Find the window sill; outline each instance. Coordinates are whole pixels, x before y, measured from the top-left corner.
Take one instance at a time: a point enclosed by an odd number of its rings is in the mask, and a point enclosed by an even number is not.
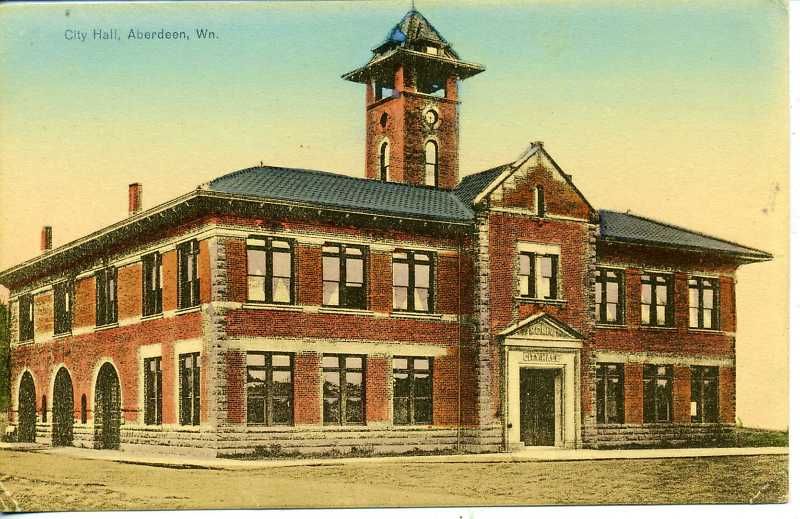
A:
[[[71,330],[63,332],[55,333],[54,332],[53,338],[55,339],[59,339],[69,337],[73,336],[72,335],[72,330]]]
[[[27,339],[17,342],[16,346],[23,346],[31,344],[34,344],[35,340],[33,339]]]
[[[547,299],[535,298],[523,296],[516,296],[514,299],[519,302],[525,304],[542,304],[562,306],[566,305],[568,301],[561,299]]]
[[[393,318],[404,319],[433,320],[442,320],[443,314],[428,313],[422,312],[393,311],[389,316]]]
[[[370,316],[374,316],[374,312],[369,310],[361,309],[346,308],[332,307],[320,307],[319,311],[320,313],[339,314],[353,315]]]
[[[327,429],[336,430],[343,430],[341,431],[350,430],[365,430],[369,428],[369,426],[363,423],[342,424],[334,423],[323,423],[323,427]]]
[[[246,424],[246,428],[247,432],[257,433],[260,432],[288,432],[296,430],[294,425],[280,424],[273,425],[257,424]]]
[[[246,302],[241,305],[243,309],[274,310],[283,311],[300,312],[304,311],[302,307],[297,305],[285,304],[264,303],[252,302]]]
[[[677,327],[673,326],[660,326],[644,325],[640,325],[640,329],[648,331],[677,331]]]
[[[624,323],[619,324],[605,323],[596,323],[594,328],[605,329],[627,329],[627,325]]]
[[[95,327],[95,331],[100,331],[112,329],[120,327],[119,326],[119,322],[115,322],[113,323],[106,324],[102,325],[99,325]]]
[[[163,318],[163,312],[159,312],[159,313],[141,316],[141,321],[148,321]]]
[[[692,328],[688,328],[688,332],[691,333],[712,334],[713,335],[724,335],[725,332],[721,330],[717,329],[710,329]]]
[[[198,311],[201,309],[201,304],[196,304],[198,305],[190,306],[192,307],[179,308],[175,310],[175,315],[181,315],[190,313]]]

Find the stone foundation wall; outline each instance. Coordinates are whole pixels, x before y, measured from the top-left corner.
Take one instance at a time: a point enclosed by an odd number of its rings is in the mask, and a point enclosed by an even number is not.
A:
[[[583,446],[589,448],[611,448],[645,446],[661,447],[699,446],[707,445],[712,446],[718,445],[722,441],[731,440],[733,435],[733,424],[689,424],[666,423],[664,424],[613,424],[583,428]]]

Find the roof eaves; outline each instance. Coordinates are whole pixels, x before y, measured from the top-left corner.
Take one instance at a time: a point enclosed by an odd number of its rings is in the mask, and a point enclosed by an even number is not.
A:
[[[706,253],[712,253],[724,256],[734,257],[749,263],[769,261],[775,257],[770,253],[756,249],[752,249],[747,247],[743,247],[753,252],[753,254],[717,249],[709,247],[695,246],[691,246],[654,240],[641,239],[610,236],[601,236],[599,240],[607,242],[625,244],[632,244],[656,247],[675,250]]]

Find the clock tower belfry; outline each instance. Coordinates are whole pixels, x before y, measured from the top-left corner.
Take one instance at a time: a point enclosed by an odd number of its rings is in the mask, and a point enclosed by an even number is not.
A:
[[[346,80],[366,84],[366,178],[451,189],[459,182],[458,164],[459,118],[458,82],[484,71],[483,66],[462,60],[451,46],[422,14],[413,8],[391,29],[384,42],[372,49],[373,55],[367,64],[342,76]]]

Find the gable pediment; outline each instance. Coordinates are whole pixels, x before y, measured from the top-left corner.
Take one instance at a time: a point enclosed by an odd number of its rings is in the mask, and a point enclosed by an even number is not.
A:
[[[547,314],[543,313],[531,316],[518,323],[512,325],[502,331],[499,335],[507,339],[543,339],[541,340],[553,339],[573,341],[581,341],[583,338],[579,333],[557,319]]]

